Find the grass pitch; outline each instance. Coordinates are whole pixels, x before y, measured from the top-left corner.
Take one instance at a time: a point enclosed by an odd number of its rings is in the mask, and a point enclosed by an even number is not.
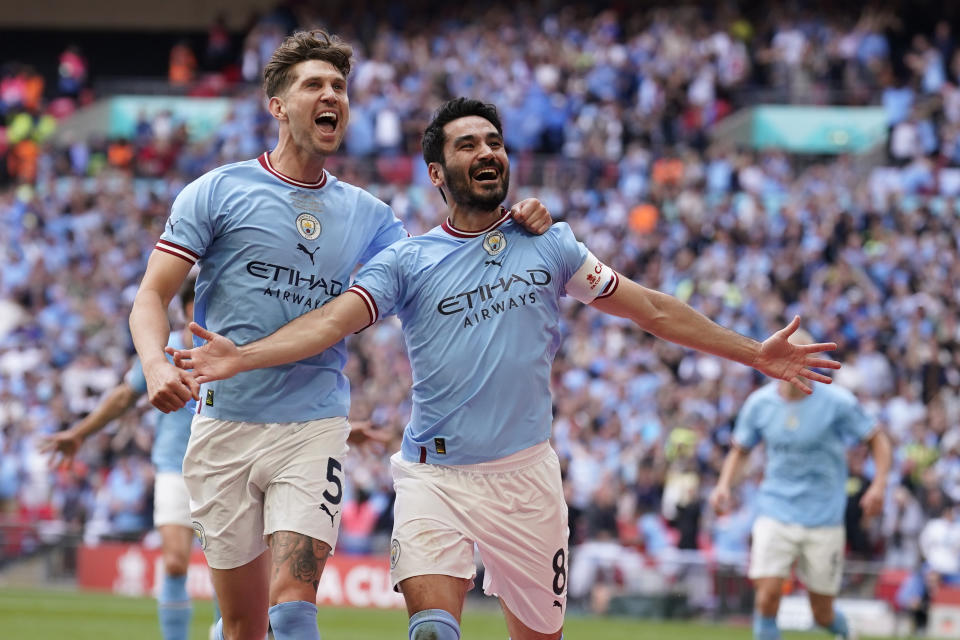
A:
[[[28,638],[32,640],[97,640],[160,639],[155,600],[146,598],[132,598],[96,593],[56,590],[0,589],[0,639]],[[566,620],[565,637],[571,640],[728,640],[750,640],[750,628],[608,617],[604,618],[570,615]],[[373,640],[406,639],[407,619],[405,611],[321,608],[318,618],[323,640]],[[506,640],[508,634],[498,611],[479,611],[468,601],[462,625],[463,640]],[[212,617],[212,604],[208,601],[196,601],[190,640],[206,640]],[[824,633],[786,633],[784,639],[811,640],[830,637]]]

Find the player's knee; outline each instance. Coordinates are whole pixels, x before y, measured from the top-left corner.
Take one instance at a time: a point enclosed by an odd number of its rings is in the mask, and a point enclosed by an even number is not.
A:
[[[756,608],[765,615],[775,615],[779,605],[780,595],[777,591],[770,589],[758,589],[755,596],[756,600]]]
[[[409,628],[409,640],[460,640],[460,627],[453,615],[443,609],[430,609],[415,613],[410,619]]]
[[[164,569],[167,575],[174,576],[182,576],[187,574],[190,559],[183,554],[175,552],[168,552],[163,555]]]

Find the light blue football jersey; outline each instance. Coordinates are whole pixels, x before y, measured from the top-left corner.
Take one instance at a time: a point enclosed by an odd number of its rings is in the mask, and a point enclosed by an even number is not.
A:
[[[398,314],[413,372],[412,415],[404,433],[401,452],[405,460],[451,465],[473,464],[501,458],[549,439],[552,421],[551,364],[561,340],[559,303],[568,283],[591,256],[565,223],[556,223],[542,236],[530,235],[505,214],[492,227],[476,233],[462,233],[445,223],[423,235],[403,240],[386,249],[360,271],[351,290],[364,298],[373,323],[379,316]],[[589,282],[610,295],[617,275],[605,266],[606,282]]]
[[[347,290],[353,269],[407,234],[389,206],[364,191],[325,172],[314,185],[295,181],[273,170],[266,153],[256,159],[228,165],[211,171],[185,187],[175,200],[169,220],[156,248],[199,265],[194,316],[197,323],[242,345],[267,336],[295,318],[322,305]],[[241,373],[231,378],[202,385],[200,414],[219,419],[264,423],[295,422],[347,415],[349,408],[349,382],[342,372],[347,355],[343,341],[322,353],[295,363]]]
[[[763,480],[757,496],[757,513],[782,522],[812,527],[842,525],[846,501],[846,483],[847,479],[846,448],[853,443],[867,438],[874,432],[875,420],[866,414],[851,392],[834,385],[814,384],[812,394],[797,400],[787,400],[778,391],[779,382],[774,382],[758,389],[749,395],[737,419],[733,435],[734,444],[748,450],[762,440],[765,445],[766,460]]]
[[[191,399],[182,409],[168,413],[164,413],[157,411],[158,415],[151,455],[151,460],[157,471],[182,473],[183,461],[189,438],[192,419],[196,409],[196,401]],[[140,395],[146,393],[147,386],[140,360],[137,357],[125,377],[125,381]],[[170,333],[168,346],[178,349],[186,348],[180,331]],[[173,361],[172,356],[167,355],[168,360]]]

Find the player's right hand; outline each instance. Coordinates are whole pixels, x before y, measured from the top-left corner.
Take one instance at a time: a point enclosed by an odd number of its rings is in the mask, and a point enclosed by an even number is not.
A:
[[[189,327],[193,334],[206,341],[204,345],[187,350],[177,350],[170,347],[166,347],[166,352],[174,357],[174,362],[181,370],[192,370],[194,377],[199,384],[229,378],[243,370],[240,352],[236,344],[226,337],[206,329],[195,322],[191,322]]]
[[[725,513],[729,510],[731,501],[731,493],[729,488],[722,485],[717,485],[710,494],[708,501],[711,507],[717,515],[721,515]]]
[[[144,374],[147,384],[148,399],[153,406],[164,413],[169,413],[183,408],[192,399],[199,400],[199,384],[190,373],[179,369],[164,359],[149,366],[144,363]]]
[[[82,437],[71,429],[67,429],[51,436],[45,437],[40,441],[39,450],[42,453],[50,453],[49,468],[69,468],[72,464],[73,460],[83,441]]]

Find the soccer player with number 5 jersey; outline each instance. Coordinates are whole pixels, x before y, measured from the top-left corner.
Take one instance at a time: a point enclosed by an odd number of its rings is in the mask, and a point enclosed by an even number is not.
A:
[[[531,235],[514,223],[500,205],[508,191],[509,166],[497,110],[491,105],[461,97],[443,104],[423,135],[423,151],[432,184],[440,189],[449,206],[449,218],[428,233],[394,243],[364,266],[346,295],[294,321],[268,337],[238,347],[229,339],[192,324],[193,331],[208,343],[189,351],[170,350],[180,367],[191,369],[201,384],[309,357],[390,313],[399,316],[413,372],[413,410],[400,451],[391,460],[397,498],[391,554],[392,580],[406,599],[411,640],[459,639],[461,607],[474,575],[473,548],[476,543],[486,568],[484,590],[499,597],[512,640],[553,640],[561,637],[566,599],[567,551],[567,509],[562,492],[559,461],[548,441],[551,430],[550,368],[560,342],[560,298],[566,295],[611,314],[625,317],[662,338],[747,364],[810,392],[805,380],[831,381],[810,367],[838,368],[839,363],[814,355],[834,344],[794,345],[787,341],[799,318],[761,344],[719,326],[675,298],[646,288],[622,277],[591,254],[564,223],[556,223],[542,236]]]

